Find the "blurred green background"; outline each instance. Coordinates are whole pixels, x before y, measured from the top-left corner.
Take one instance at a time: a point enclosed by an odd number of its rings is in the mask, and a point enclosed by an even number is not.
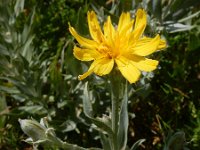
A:
[[[192,150],[200,149],[200,33],[200,0],[82,0],[0,0],[0,149],[5,150],[19,150],[32,149],[32,146],[22,141],[28,137],[21,130],[17,119],[33,118],[39,121],[43,117],[47,117],[50,125],[54,128],[57,135],[62,139],[75,144],[85,147],[101,147],[98,132],[93,129],[89,124],[82,111],[82,98],[84,83],[88,81],[93,100],[93,106],[97,116],[101,116],[110,112],[110,103],[109,87],[106,76],[100,78],[94,75],[92,75],[83,81],[78,81],[77,76],[85,71],[89,64],[84,64],[74,58],[72,49],[75,42],[68,30],[68,22],[83,36],[89,37],[86,14],[88,10],[94,10],[98,15],[101,25],[109,14],[116,25],[122,11],[130,11],[133,15],[138,8],[144,8],[148,14],[148,24],[144,34],[153,36],[158,32],[167,42],[168,48],[155,54],[151,57],[160,61],[158,69],[151,73],[144,73],[141,79],[135,84],[129,85],[129,130],[128,145],[130,146],[139,139],[145,138],[146,140],[139,149],[156,150],[163,149],[165,145],[173,134],[178,131],[184,131],[187,143],[187,147]],[[48,149],[43,146],[38,149]]]

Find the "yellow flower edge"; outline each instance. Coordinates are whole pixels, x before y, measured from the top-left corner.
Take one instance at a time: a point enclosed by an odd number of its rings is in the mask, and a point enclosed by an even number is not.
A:
[[[89,31],[92,39],[88,39],[83,37],[78,34],[74,28],[69,25],[69,30],[79,44],[79,47],[74,45],[73,53],[75,57],[79,60],[84,61],[93,61],[87,72],[86,71],[83,75],[79,75],[79,80],[83,80],[88,76],[93,73],[97,75],[102,76],[110,73],[112,70],[115,64],[121,73],[130,83],[134,83],[138,80],[140,76],[142,71],[150,72],[156,69],[158,64],[158,60],[153,60],[145,57],[153,53],[158,50],[166,47],[166,41],[161,39],[159,35],[157,35],[153,38],[144,36],[143,33],[146,27],[147,22],[147,18],[146,13],[143,9],[137,9],[135,20],[131,19],[130,13],[122,13],[119,19],[117,27],[113,27],[110,16],[108,16],[103,26],[103,32],[100,26],[96,15],[94,11],[88,11],[87,16]]]

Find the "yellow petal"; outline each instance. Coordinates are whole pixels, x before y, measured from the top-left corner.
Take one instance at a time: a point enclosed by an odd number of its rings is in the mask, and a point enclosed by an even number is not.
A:
[[[129,55],[129,59],[130,59],[132,64],[140,70],[142,71],[146,71],[148,72],[152,71],[156,69],[159,62],[156,60],[154,60],[142,57],[141,56]]]
[[[96,65],[94,67],[94,73],[100,76],[105,75],[110,73],[114,65],[114,61],[113,59],[105,58],[101,58],[103,59],[95,60]]]
[[[90,61],[95,59],[99,59],[99,58],[103,57],[97,50],[91,49],[83,49],[75,46],[73,50],[73,53],[76,58],[82,61]]]
[[[79,75],[78,78],[79,80],[83,80],[84,79],[94,72],[94,68],[97,64],[96,61],[93,61],[93,62],[89,68],[88,71],[83,74],[84,75]]]
[[[146,56],[150,54],[151,54],[157,50],[160,43],[160,36],[158,35],[154,38],[153,38],[150,40],[140,39],[142,40],[137,41],[136,45],[132,48],[132,53],[136,55],[142,56]]]
[[[69,29],[70,32],[75,38],[82,47],[85,47],[90,49],[94,49],[94,48],[98,47],[98,45],[95,41],[91,40],[88,39],[81,36],[76,32],[74,28],[70,26]]]
[[[111,19],[109,15],[107,19],[107,20],[104,24],[103,29],[104,27],[104,36],[107,43],[109,45],[112,47],[114,43],[113,44],[114,40],[113,42],[115,34],[115,30],[111,22]]]
[[[162,49],[166,48],[166,41],[162,39],[161,38],[157,49],[160,50],[158,49]],[[147,43],[151,41],[153,39],[148,37],[142,37],[144,38],[140,39],[140,42],[145,43]]]
[[[80,80],[82,80],[89,76],[89,75],[93,73],[93,68],[90,68],[89,70],[82,75],[79,75],[78,78]]]
[[[139,38],[143,33],[146,27],[147,22],[147,18],[146,13],[144,10],[140,9],[138,9],[136,13],[136,20],[133,33],[134,37],[134,39],[139,39]]]
[[[79,80],[83,80],[84,79],[88,76],[94,72],[96,74],[100,76],[105,75],[110,73],[114,65],[114,61],[113,59],[103,58],[102,59],[94,60],[94,61],[91,65],[87,72],[86,71],[83,75],[79,75]]]
[[[120,17],[118,25],[117,30],[119,33],[121,37],[122,35],[121,34],[127,35],[126,34],[127,32],[131,32],[133,27],[134,20],[131,20],[130,13],[122,13]]]
[[[124,60],[121,56],[121,58],[115,59],[116,65],[117,63],[118,68],[122,74],[130,83],[135,83],[138,79],[139,81],[140,74],[141,74],[139,70],[130,62],[132,61],[125,61],[125,58]]]
[[[120,16],[117,29],[118,31],[122,30],[122,29],[125,23],[126,24],[128,23],[126,22],[130,20],[130,14],[128,13],[124,13],[124,11]],[[128,14],[129,16],[126,15]]]
[[[94,11],[90,11],[92,12],[88,12],[87,16],[88,20],[88,24],[90,33],[92,38],[97,42],[99,42],[99,43],[103,41],[103,34],[101,30],[100,26],[98,22],[96,14],[95,15]]]

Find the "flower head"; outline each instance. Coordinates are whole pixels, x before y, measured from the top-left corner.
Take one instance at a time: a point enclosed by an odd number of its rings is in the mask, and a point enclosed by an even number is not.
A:
[[[70,33],[73,35],[80,45],[79,47],[75,46],[73,50],[74,56],[78,59],[82,61],[93,61],[87,72],[79,76],[80,81],[93,73],[102,76],[110,73],[112,70],[115,64],[123,76],[131,83],[136,82],[139,78],[141,71],[147,71],[147,72],[155,70],[159,61],[145,58],[145,56],[149,55],[158,50],[166,47],[166,42],[163,40],[161,40],[159,35],[156,35],[154,38],[146,37],[143,35],[147,22],[146,12],[142,9],[138,9],[136,13],[136,17],[135,21],[131,18],[130,13],[122,13],[119,19],[118,24],[116,28],[112,25],[110,16],[109,15],[103,26],[103,33],[97,19],[96,14],[92,11],[87,14],[89,30],[92,39],[88,39],[81,36],[76,32],[74,28],[70,26],[69,29]]]

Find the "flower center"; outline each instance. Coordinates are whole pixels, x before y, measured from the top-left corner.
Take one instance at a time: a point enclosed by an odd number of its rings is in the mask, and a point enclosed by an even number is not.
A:
[[[116,58],[117,57],[117,53],[116,55],[111,47],[104,44],[101,44],[98,48],[97,50],[102,54],[103,54],[110,59]]]

